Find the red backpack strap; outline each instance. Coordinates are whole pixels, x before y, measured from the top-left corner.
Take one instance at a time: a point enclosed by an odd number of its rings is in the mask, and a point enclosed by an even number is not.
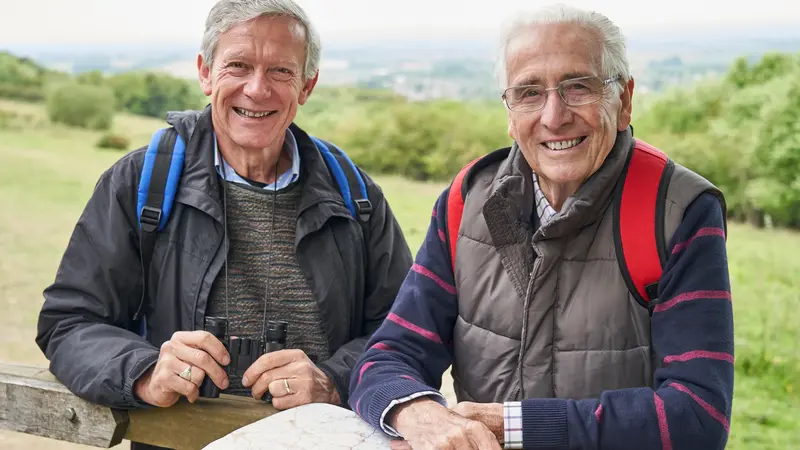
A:
[[[479,157],[469,163],[460,170],[451,185],[448,193],[447,206],[446,230],[447,242],[449,246],[451,261],[453,272],[455,272],[456,250],[456,244],[460,227],[463,212],[465,192],[464,191],[464,179],[474,164],[482,158]]]
[[[624,278],[630,291],[640,304],[646,307],[657,297],[657,288],[667,256],[666,245],[664,238],[664,216],[666,192],[674,167],[667,155],[658,149],[640,140],[636,139],[625,170],[624,180],[615,198],[614,231],[617,258]]]
[[[511,147],[506,147],[494,151],[490,153],[475,159],[461,169],[451,184],[447,199],[446,228],[445,232],[446,238],[446,244],[450,252],[451,264],[453,272],[455,275],[456,245],[461,224],[465,198],[469,183],[470,174],[474,171],[476,172],[492,164],[506,159],[510,155]]]

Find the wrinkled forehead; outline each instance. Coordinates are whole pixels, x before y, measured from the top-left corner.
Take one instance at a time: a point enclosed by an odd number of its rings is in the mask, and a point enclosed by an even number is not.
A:
[[[601,76],[601,71],[603,47],[599,33],[584,26],[573,24],[537,24],[521,30],[508,42],[505,53],[506,80],[509,86],[525,84],[535,84],[554,85],[565,79],[590,75]]]
[[[306,33],[305,29],[299,21],[293,18],[285,16],[272,16],[266,15],[237,24],[220,34],[217,51],[223,58],[241,57],[243,53],[250,53],[257,52],[267,46],[273,49],[278,49],[285,53],[298,53],[299,58],[305,55]]]

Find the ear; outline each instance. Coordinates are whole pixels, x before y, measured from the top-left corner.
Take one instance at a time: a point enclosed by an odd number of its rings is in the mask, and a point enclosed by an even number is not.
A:
[[[197,60],[198,76],[201,88],[206,96],[210,96],[212,91],[211,72],[211,68],[207,65],[203,59],[202,54],[198,53]]]
[[[301,91],[297,102],[301,105],[305,104],[312,92],[318,80],[319,75],[319,71],[317,71],[314,77],[306,81]]]
[[[507,114],[507,123],[508,121],[507,131],[508,135],[511,139],[517,141],[516,136],[514,119],[511,111],[507,109],[504,104],[504,109],[506,110]]]
[[[634,86],[634,79],[631,78],[620,95],[620,99],[621,103],[620,107],[620,111],[618,115],[618,131],[623,131],[628,128],[631,122],[632,106],[632,101]]]

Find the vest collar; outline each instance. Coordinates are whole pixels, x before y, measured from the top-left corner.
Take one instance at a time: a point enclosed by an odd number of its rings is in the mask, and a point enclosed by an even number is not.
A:
[[[531,169],[523,156],[518,144],[514,143],[508,156],[501,164],[492,182],[492,187],[484,208],[484,214],[490,229],[494,228],[492,238],[499,237],[499,242],[495,239],[495,246],[500,246],[520,241],[523,237],[523,229],[532,229],[539,221],[534,219],[534,188]],[[628,156],[634,144],[631,127],[618,133],[612,149],[599,169],[571,196],[565,201],[561,210],[546,224],[536,231],[533,240],[560,238],[598,220],[606,210],[612,200],[617,183],[627,162]],[[513,225],[518,231],[508,230],[501,232],[488,222],[502,221]]]

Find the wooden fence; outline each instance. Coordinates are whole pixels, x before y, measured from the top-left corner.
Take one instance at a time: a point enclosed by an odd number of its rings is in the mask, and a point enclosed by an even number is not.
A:
[[[58,440],[104,448],[115,446],[124,439],[181,450],[201,449],[206,445],[240,428],[278,412],[271,405],[248,398],[222,395],[219,399],[199,399],[193,405],[184,400],[169,408],[157,408],[127,411],[111,409],[88,402],[74,395],[45,368],[0,363],[0,428]]]

